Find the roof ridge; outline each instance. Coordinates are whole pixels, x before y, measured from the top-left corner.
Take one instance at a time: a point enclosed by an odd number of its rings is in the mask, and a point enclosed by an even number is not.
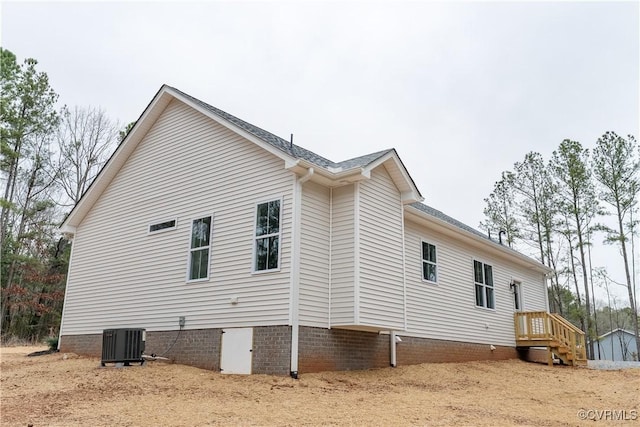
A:
[[[421,202],[415,202],[410,205],[424,212],[431,215],[441,219],[449,223],[483,238],[490,241],[495,243],[499,243],[484,233],[446,214],[439,210],[432,207]],[[508,246],[504,246],[511,249],[513,249]]]
[[[261,128],[209,104],[182,91],[172,86],[166,85],[168,87],[195,102],[216,115],[236,125],[267,143],[296,158],[301,157],[306,159],[315,158],[312,162],[325,167],[335,167],[336,163],[305,148],[297,145]],[[295,153],[301,153],[305,155],[301,156]]]
[[[395,151],[392,147],[391,149],[387,149],[351,158],[337,163],[337,166],[340,167],[340,165],[351,163],[355,163],[356,161],[361,160],[367,159],[367,162],[361,166],[365,166],[371,163],[390,152]]]
[[[339,162],[335,162],[305,148],[284,139],[272,133],[250,123],[194,97],[170,85],[164,85],[168,88],[175,91],[196,103],[212,113],[232,123],[263,141],[288,154],[296,158],[301,158],[322,167],[329,168],[343,168],[347,169],[366,166],[391,151],[396,151],[392,148],[359,156]]]

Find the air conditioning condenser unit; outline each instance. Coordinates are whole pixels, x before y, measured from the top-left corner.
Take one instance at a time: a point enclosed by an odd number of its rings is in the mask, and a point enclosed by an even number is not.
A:
[[[103,367],[107,363],[121,363],[128,367],[132,363],[139,362],[141,365],[145,362],[142,356],[145,348],[146,334],[146,329],[135,328],[133,329],[109,329],[103,330],[102,345],[102,357],[101,364]]]

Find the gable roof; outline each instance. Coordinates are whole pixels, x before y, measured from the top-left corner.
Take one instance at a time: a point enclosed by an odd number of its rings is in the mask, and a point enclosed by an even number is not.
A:
[[[351,169],[366,166],[377,159],[394,150],[389,149],[373,153],[336,163],[304,148],[260,128],[195,98],[177,89],[170,86],[165,86],[208,111],[248,132],[256,137],[289,155],[293,157],[303,159],[323,168],[342,169]]]
[[[61,230],[66,233],[74,233],[76,227],[82,220],[143,138],[170,102],[176,100],[185,103],[220,124],[237,133],[284,160],[286,168],[296,173],[305,172],[311,167],[315,167],[319,180],[323,175],[326,183],[343,179],[350,179],[354,182],[369,177],[370,170],[384,162],[392,169],[391,174],[392,178],[403,194],[405,200],[409,202],[422,199],[418,189],[394,149],[384,150],[339,162],[334,162],[223,111],[168,85],[163,85],[159,90],[126,136],[116,149],[105,165],[62,223]]]
[[[633,338],[635,338],[635,333],[631,331],[625,329],[619,328],[617,328],[598,337],[599,338],[596,339],[601,340],[613,334],[615,334],[620,333],[624,335],[628,335]]]
[[[395,149],[388,149],[368,154],[339,162],[335,162],[284,139],[204,102],[168,85],[163,85],[159,90],[95,179],[62,223],[61,231],[72,234],[102,193],[170,102],[175,99],[190,106],[218,123],[239,134],[285,161],[285,168],[297,173],[304,173],[313,167],[317,175],[324,175],[325,182],[356,182],[361,179],[369,178],[373,169],[384,164],[392,179],[399,189],[404,203],[408,203],[424,218],[435,219],[454,228],[458,232],[489,244],[503,253],[515,256],[522,262],[542,271],[548,272],[552,270],[532,259],[496,242],[477,230],[435,209],[421,203],[422,196]]]

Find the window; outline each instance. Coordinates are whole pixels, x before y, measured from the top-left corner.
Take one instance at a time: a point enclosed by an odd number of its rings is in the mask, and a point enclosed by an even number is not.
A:
[[[176,219],[171,219],[173,220],[169,220],[149,225],[149,229],[148,232],[150,233],[154,233],[162,231],[166,231],[176,229],[176,225],[177,223]]]
[[[475,292],[476,306],[493,309],[495,308],[493,280],[492,266],[478,261],[474,260],[474,272]]]
[[[254,271],[262,271],[278,269],[279,265],[280,233],[280,200],[275,200],[257,205],[256,214],[255,245],[255,256]]]
[[[437,283],[437,272],[436,249],[435,245],[422,241],[422,261],[423,279],[430,282]]]
[[[209,271],[211,229],[212,217],[210,216],[193,220],[191,230],[189,271],[188,280],[196,280],[207,279]]]

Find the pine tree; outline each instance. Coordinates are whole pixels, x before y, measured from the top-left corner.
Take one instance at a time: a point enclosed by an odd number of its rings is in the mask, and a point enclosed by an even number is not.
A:
[[[633,330],[636,337],[637,352],[640,356],[640,338],[638,322],[637,305],[634,296],[633,282],[631,276],[627,244],[631,231],[627,225],[630,214],[636,202],[636,197],[640,188],[640,161],[636,156],[636,142],[634,137],[630,135],[626,139],[613,132],[607,132],[597,140],[597,146],[594,152],[594,176],[600,184],[600,198],[613,208],[617,227],[613,228],[603,225],[598,228],[606,233],[605,243],[612,243],[620,245],[624,266],[625,276],[633,322]]]

